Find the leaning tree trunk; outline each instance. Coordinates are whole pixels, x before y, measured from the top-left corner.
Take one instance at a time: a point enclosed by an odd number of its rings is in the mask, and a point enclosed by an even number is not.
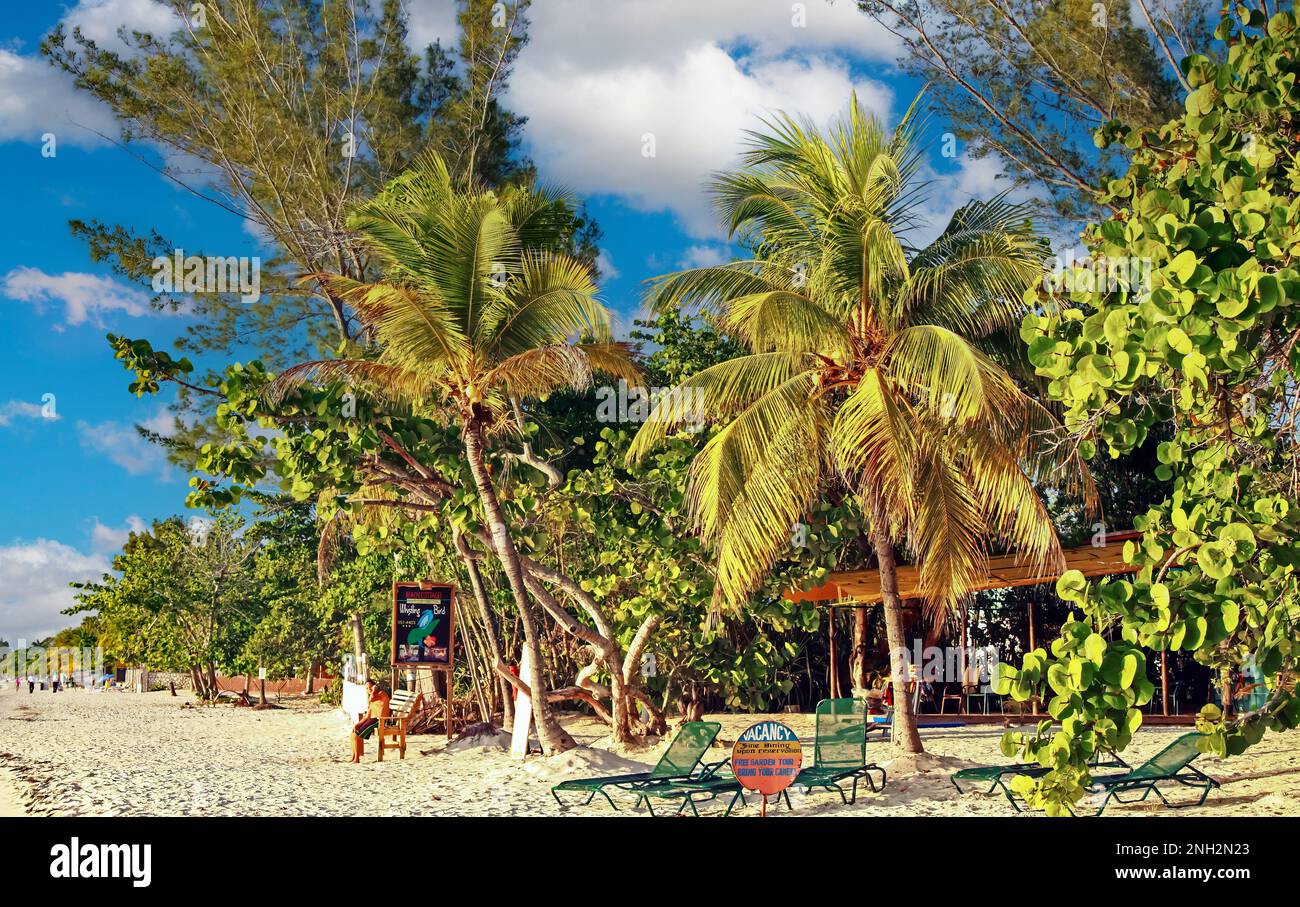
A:
[[[503,726],[510,729],[513,725],[514,715],[513,710],[514,688],[507,680],[497,675],[495,666],[504,662],[497,624],[478,564],[465,539],[457,533],[455,540],[455,546],[469,577],[472,592],[476,602],[488,646],[493,669],[490,674],[496,678],[503,705]],[[492,715],[485,715],[483,720],[491,723]]]
[[[525,587],[522,564],[509,532],[505,517],[484,461],[485,444],[482,424],[472,417],[466,421],[464,436],[466,455],[488,525],[492,546],[505,574],[519,613],[529,657],[529,676],[523,679],[532,692],[531,703],[539,741],[545,754],[552,755],[573,748],[576,744],[554,717],[547,700],[538,630],[540,621]]]
[[[924,752],[907,690],[907,679],[904,673],[902,653],[907,649],[902,620],[902,603],[898,594],[897,569],[894,547],[888,536],[886,519],[881,509],[877,508],[872,527],[872,539],[878,563],[894,694],[894,711],[892,725],[894,742],[907,752],[917,754]]]

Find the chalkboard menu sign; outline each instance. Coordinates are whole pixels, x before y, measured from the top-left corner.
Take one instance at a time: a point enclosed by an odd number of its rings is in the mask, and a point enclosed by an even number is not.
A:
[[[451,669],[454,657],[454,590],[452,586],[427,582],[394,582],[392,661],[394,665],[429,665]]]

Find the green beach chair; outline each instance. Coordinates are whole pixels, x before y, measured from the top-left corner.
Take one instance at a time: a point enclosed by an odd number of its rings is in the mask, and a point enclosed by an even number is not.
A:
[[[699,817],[698,804],[710,802],[730,793],[731,798],[722,816],[727,818],[738,804],[742,807],[749,805],[745,797],[746,790],[730,772],[697,779],[651,783],[634,789],[638,798],[635,805],[645,805],[651,816],[656,816],[651,799],[680,800],[675,814],[681,815],[688,807],[693,815]],[[784,797],[787,808],[791,808],[787,791],[783,791],[769,802],[777,803]]]
[[[1219,782],[1190,765],[1201,753],[1196,743],[1203,735],[1195,731],[1181,736],[1155,756],[1137,768],[1121,775],[1093,777],[1093,785],[1102,787],[1107,794],[1095,815],[1100,816],[1112,798],[1121,803],[1141,802],[1154,792],[1167,807],[1176,808],[1157,787],[1159,781],[1174,781],[1181,785],[1202,788],[1200,799],[1194,804],[1183,804],[1200,806],[1204,803],[1211,789],[1220,787]],[[1141,796],[1126,801],[1120,794],[1143,792]]]
[[[688,807],[693,815],[699,816],[697,803],[709,802],[727,794],[732,795],[724,815],[728,817],[737,804],[746,805],[743,788],[732,775],[720,775],[692,780],[673,780],[651,783],[639,786],[634,790],[637,795],[636,806],[645,805],[652,817],[656,815],[650,798],[681,801],[674,814],[682,814]]]
[[[821,700],[816,709],[816,734],[814,746],[814,764],[798,773],[793,786],[803,787],[806,793],[815,788],[835,790],[846,804],[855,802],[859,780],[865,780],[874,793],[885,787],[887,777],[884,768],[866,761],[866,738],[868,724],[864,701],[846,698]],[[847,796],[840,784],[852,779],[851,795]],[[879,789],[871,776],[871,772],[880,772],[881,778]]]
[[[593,778],[567,780],[552,787],[551,792],[557,803],[564,806],[558,795],[560,791],[588,792],[588,797],[581,805],[589,805],[597,794],[603,796],[614,809],[619,809],[605,789],[609,787],[633,790],[643,785],[710,777],[727,761],[703,765],[698,776],[694,772],[721,729],[718,722],[688,722],[683,724],[676,737],[651,771]]]
[[[990,787],[984,793],[988,794],[999,788],[1016,811],[1020,811],[1018,798],[1005,782],[1005,778],[1020,775],[1037,777],[1047,773],[1049,769],[1040,765],[1025,763],[1016,763],[1002,766],[982,766],[959,770],[950,776],[950,781],[959,793],[966,793],[958,782],[962,781],[980,784],[990,781]],[[1128,764],[1116,754],[1108,753],[1110,758],[1102,762],[1100,750],[1090,763],[1091,767],[1116,767],[1129,768]]]

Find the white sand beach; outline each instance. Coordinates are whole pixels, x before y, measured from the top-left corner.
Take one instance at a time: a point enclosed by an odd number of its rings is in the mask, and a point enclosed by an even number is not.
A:
[[[628,756],[608,751],[601,724],[585,718],[566,725],[584,747],[553,758],[534,756],[520,763],[507,754],[508,737],[448,747],[443,736],[412,736],[404,761],[391,752],[378,764],[371,744],[361,766],[347,763],[347,721],[338,710],[310,701],[285,701],[280,710],[256,711],[224,705],[196,708],[188,695],[68,692],[27,694],[0,692],[0,814],[75,815],[610,815],[607,805],[585,808],[557,806],[548,787],[565,778],[633,770],[656,760],[663,745]],[[883,793],[860,795],[856,804],[844,806],[833,793],[793,796],[794,814],[860,817],[887,815],[1016,815],[1001,796],[954,791],[947,774],[959,767],[1004,762],[998,751],[999,727],[973,727],[926,732],[927,757],[917,766],[886,743],[870,742],[868,756],[889,770],[889,783]],[[1244,756],[1224,761],[1205,755],[1196,764],[1223,784],[1202,807],[1164,811],[1157,801],[1108,808],[1106,816],[1163,815],[1300,816],[1300,736],[1271,735]],[[1184,729],[1145,728],[1126,755],[1133,764],[1154,754]],[[805,740],[805,761],[812,760],[813,715],[778,715]],[[731,742],[757,715],[723,715],[721,737]],[[18,803],[7,802],[5,774],[16,783]],[[625,795],[618,816],[642,815]],[[1191,789],[1171,795],[1177,803],[1190,798]],[[722,813],[717,803],[702,808],[705,815]],[[783,808],[770,810],[770,816],[788,816]],[[753,807],[734,815],[758,815]]]
[[[0,769],[0,818],[6,818],[25,817],[27,813],[23,805],[23,788],[21,782],[7,769]]]

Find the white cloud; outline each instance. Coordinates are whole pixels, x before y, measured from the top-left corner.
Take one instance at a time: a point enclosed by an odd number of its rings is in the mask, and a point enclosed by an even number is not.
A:
[[[746,50],[766,59],[789,54],[841,53],[869,60],[893,61],[899,49],[899,41],[849,0],[832,3],[816,0],[803,3],[807,13],[804,27],[795,25],[791,0],[658,0],[652,3],[593,3],[588,0],[551,0],[531,6],[529,42],[519,59],[521,67],[528,57],[584,62],[595,68],[615,68],[629,62],[653,62],[680,53],[682,49],[709,43]]]
[[[88,148],[106,144],[100,134],[112,136],[117,133],[116,122],[109,109],[86,92],[76,89],[72,77],[38,55],[21,55],[0,48],[0,141],[40,141],[44,133],[53,133],[58,143]],[[127,49],[117,36],[118,27],[166,36],[177,27],[178,19],[169,7],[155,0],[83,0],[65,14],[62,20],[71,41],[72,28],[77,27],[103,49],[123,52]]]
[[[0,405],[0,427],[6,427],[12,424],[15,419],[31,420],[44,419],[54,421],[60,418],[53,409],[47,411],[44,406],[26,401],[16,400],[10,400]]]
[[[405,5],[408,15],[408,45],[422,55],[425,48],[440,38],[445,49],[454,50],[459,34],[456,18],[457,13],[456,5],[446,0],[408,0]]]
[[[678,264],[680,269],[711,267],[730,261],[733,257],[728,246],[721,244],[697,244],[687,248]]]
[[[113,116],[105,106],[86,93],[75,88],[71,75],[54,68],[46,60],[32,56],[23,56],[0,48],[0,141],[22,141],[41,142],[44,134],[53,133],[57,144],[68,144],[81,147],[93,147],[105,144],[105,140],[95,133],[114,135],[116,129]]]
[[[46,539],[38,539],[29,543],[16,543],[0,547],[0,635],[14,645],[20,640],[34,641],[78,622],[79,618],[59,613],[76,603],[69,582],[97,581],[110,567],[108,560],[101,554],[87,554],[60,542]]]
[[[620,276],[621,272],[616,266],[609,252],[603,248],[598,251],[595,263],[597,268],[604,279],[616,279]]]
[[[611,194],[642,211],[672,211],[692,236],[715,239],[721,234],[702,187],[711,172],[734,164],[746,128],[758,127],[758,118],[779,109],[824,122],[843,110],[854,88],[865,106],[886,117],[893,101],[889,88],[856,75],[852,64],[865,60],[892,61],[898,51],[895,39],[850,4],[807,3],[807,27],[792,26],[792,4],[783,0],[719,0],[706,4],[685,0],[635,4],[592,4],[578,0],[556,0],[533,9],[529,43],[519,57],[508,98],[509,106],[531,119],[526,132],[531,152],[547,178],[587,194]],[[654,157],[643,155],[647,135],[653,135]]]
[[[62,20],[70,36],[73,28],[79,28],[86,37],[94,41],[100,48],[120,53],[127,51],[127,45],[118,38],[118,29],[124,29],[127,34],[137,31],[163,38],[180,28],[180,22],[173,8],[156,0],[81,0]]]
[[[98,327],[104,327],[103,312],[121,311],[132,317],[139,317],[153,312],[149,304],[150,296],[142,290],[121,284],[110,277],[77,272],[49,274],[38,268],[19,266],[0,278],[0,293],[12,299],[32,304],[41,313],[49,303],[62,303],[64,310],[63,325],[55,325],[56,329],[84,324],[88,321]]]
[[[113,554],[120,551],[133,533],[138,534],[146,532],[148,527],[144,520],[138,515],[132,514],[127,517],[124,526],[120,528],[111,527],[102,523],[95,517],[91,533],[91,547],[94,552],[102,554]]]
[[[192,541],[196,544],[203,544],[215,520],[210,518],[193,515],[186,522],[186,526]]]
[[[93,424],[79,419],[76,426],[82,448],[103,455],[133,475],[156,474],[161,481],[171,479],[175,471],[167,461],[165,449],[140,436],[134,425],[112,420]],[[175,425],[173,417],[164,410],[138,424],[147,429],[165,436],[173,433]]]

